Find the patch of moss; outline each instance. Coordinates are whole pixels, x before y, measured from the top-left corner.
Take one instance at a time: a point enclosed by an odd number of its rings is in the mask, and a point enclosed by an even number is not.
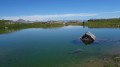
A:
[[[119,62],[120,64],[120,56],[115,57],[113,58],[114,62],[118,62],[117,63]]]
[[[107,63],[109,64],[105,64],[104,67],[116,67],[116,65],[112,63]]]

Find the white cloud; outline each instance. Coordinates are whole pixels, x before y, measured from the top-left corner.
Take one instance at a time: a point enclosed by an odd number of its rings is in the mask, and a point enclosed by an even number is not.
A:
[[[54,18],[54,20],[58,18],[61,19],[59,18],[64,18],[77,17],[83,17],[92,16],[96,16],[98,14],[85,13],[82,13],[78,14],[63,14],[49,15],[40,15],[26,16],[10,16],[2,17],[2,19],[12,20],[16,20],[21,19],[33,21],[37,20],[42,21],[50,19],[53,20]]]
[[[104,14],[111,13],[120,13],[120,11],[115,11],[111,12],[100,12],[102,13],[106,13]]]
[[[11,16],[1,17],[1,19],[12,20],[24,19],[24,20],[37,21],[35,20],[42,21],[52,20],[56,20],[60,19],[58,20],[67,19],[77,19],[75,18],[80,19],[87,18],[88,19],[98,17],[101,15],[108,14],[110,15],[111,14],[120,13],[120,11],[114,11],[112,12],[107,12],[93,13],[86,13],[72,14],[62,14],[48,15],[39,15],[25,16]],[[102,17],[104,17],[103,15]],[[107,15],[105,15],[105,16],[106,16]]]

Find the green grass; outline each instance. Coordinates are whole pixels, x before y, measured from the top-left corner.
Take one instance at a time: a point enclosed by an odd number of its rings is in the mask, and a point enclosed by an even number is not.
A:
[[[116,18],[118,19],[100,19],[88,20],[86,23],[85,21],[85,26],[87,26],[91,28],[120,28],[120,18]]]

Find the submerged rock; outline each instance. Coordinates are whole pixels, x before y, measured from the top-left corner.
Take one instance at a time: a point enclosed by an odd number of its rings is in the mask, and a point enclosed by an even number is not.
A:
[[[87,45],[88,45],[92,43],[96,40],[96,37],[91,33],[90,32],[86,32],[83,36],[80,37],[81,41]]]
[[[79,53],[85,51],[82,49],[77,49],[73,51],[68,54],[74,54]]]
[[[86,45],[96,44],[94,45],[98,44],[120,44],[120,37],[119,39],[115,39],[105,38],[99,38],[99,36],[96,40],[96,36],[95,36],[91,33],[90,32],[86,32],[84,35],[79,38],[72,41],[72,43],[76,44],[80,44],[84,43]]]
[[[79,39],[86,40],[95,40],[96,38],[91,32],[87,32]]]

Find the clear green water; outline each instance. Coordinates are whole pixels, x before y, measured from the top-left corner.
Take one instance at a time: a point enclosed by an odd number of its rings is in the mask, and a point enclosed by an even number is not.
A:
[[[92,29],[85,27],[87,28],[84,28],[80,26],[65,26],[67,27],[56,28],[52,28],[48,29],[38,28],[24,29],[10,33],[4,34],[0,34],[0,67],[68,67],[73,66],[77,64],[84,63],[85,60],[92,58],[96,58],[102,56],[112,54],[110,55],[116,54],[120,54],[120,29],[110,28],[90,28]],[[83,34],[88,31],[89,31],[93,33],[97,38],[97,43],[94,43],[88,46],[83,43],[79,42],[79,37],[83,35]],[[99,39],[102,39],[113,40],[115,41],[101,42],[99,40]],[[75,53],[73,52],[77,50],[80,49],[84,51]],[[76,41],[77,43],[73,42]]]

